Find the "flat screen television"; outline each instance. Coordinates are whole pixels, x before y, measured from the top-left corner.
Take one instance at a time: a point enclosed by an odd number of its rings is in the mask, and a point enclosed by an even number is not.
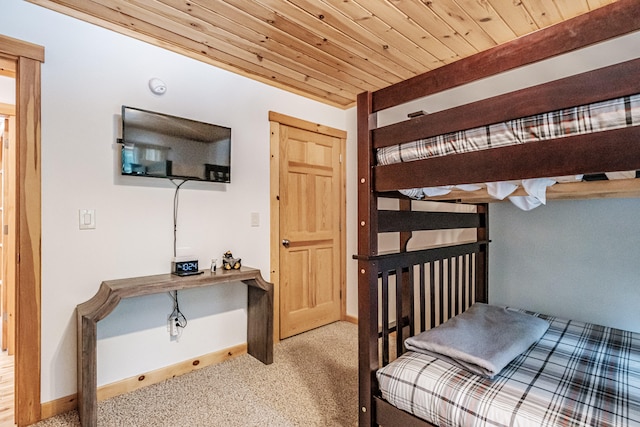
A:
[[[126,106],[122,106],[122,175],[177,179],[226,183],[230,183],[231,128]]]

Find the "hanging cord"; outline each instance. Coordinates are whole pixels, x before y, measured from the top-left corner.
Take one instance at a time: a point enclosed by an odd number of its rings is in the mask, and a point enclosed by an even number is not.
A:
[[[176,184],[172,178],[171,181],[176,187],[174,195],[173,208],[173,256],[176,257],[177,249],[177,221],[179,202],[179,191],[181,186],[187,182],[187,180],[182,181],[180,184]]]
[[[174,308],[172,312],[169,317],[172,318],[176,318],[177,326],[181,328],[185,328],[188,322],[186,318],[179,308],[178,295],[178,290],[169,293],[174,303]]]
[[[176,186],[173,204],[173,256],[176,257],[177,251],[177,222],[179,202],[179,191],[181,186],[187,182],[187,179],[178,184],[172,179],[170,181]],[[185,328],[188,322],[186,318],[179,308],[178,295],[178,291],[176,290],[168,293],[173,300],[173,310],[169,317],[176,319],[176,325],[180,328]]]

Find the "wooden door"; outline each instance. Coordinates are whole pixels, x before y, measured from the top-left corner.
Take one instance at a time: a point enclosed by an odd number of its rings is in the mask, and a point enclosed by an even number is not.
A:
[[[279,190],[277,197],[279,204],[279,219],[277,223],[278,230],[279,300],[279,338],[285,338],[341,319],[343,308],[341,297],[344,279],[343,261],[344,257],[343,214],[345,204],[342,153],[345,139],[313,130],[288,125],[278,122]]]

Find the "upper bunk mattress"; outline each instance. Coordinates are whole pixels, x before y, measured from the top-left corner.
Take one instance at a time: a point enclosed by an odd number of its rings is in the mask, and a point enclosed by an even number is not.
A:
[[[550,327],[540,340],[506,366],[501,372],[492,379],[471,373],[465,369],[429,355],[409,351],[376,373],[383,398],[395,406],[438,426],[536,426],[640,426],[640,334],[596,325],[534,314],[550,322]]]
[[[381,148],[377,150],[377,162],[382,165],[424,159],[432,157],[468,152],[558,138],[566,136],[590,133],[621,128],[640,124],[640,94],[623,97],[582,106],[564,109],[489,125]]]

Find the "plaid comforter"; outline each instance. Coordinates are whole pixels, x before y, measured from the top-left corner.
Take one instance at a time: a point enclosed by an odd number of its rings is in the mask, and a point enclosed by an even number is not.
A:
[[[378,149],[377,154],[378,163],[383,165],[467,152],[557,138],[565,136],[589,133],[631,126],[640,125],[640,94],[610,100],[541,114],[443,135],[437,136]]]
[[[441,427],[452,426],[532,426],[640,426],[640,334],[584,323],[538,315],[550,322],[550,327],[540,340],[508,365],[492,380],[474,374],[433,357],[413,352],[406,353],[387,366],[378,370],[377,376],[383,398],[395,406]]]

